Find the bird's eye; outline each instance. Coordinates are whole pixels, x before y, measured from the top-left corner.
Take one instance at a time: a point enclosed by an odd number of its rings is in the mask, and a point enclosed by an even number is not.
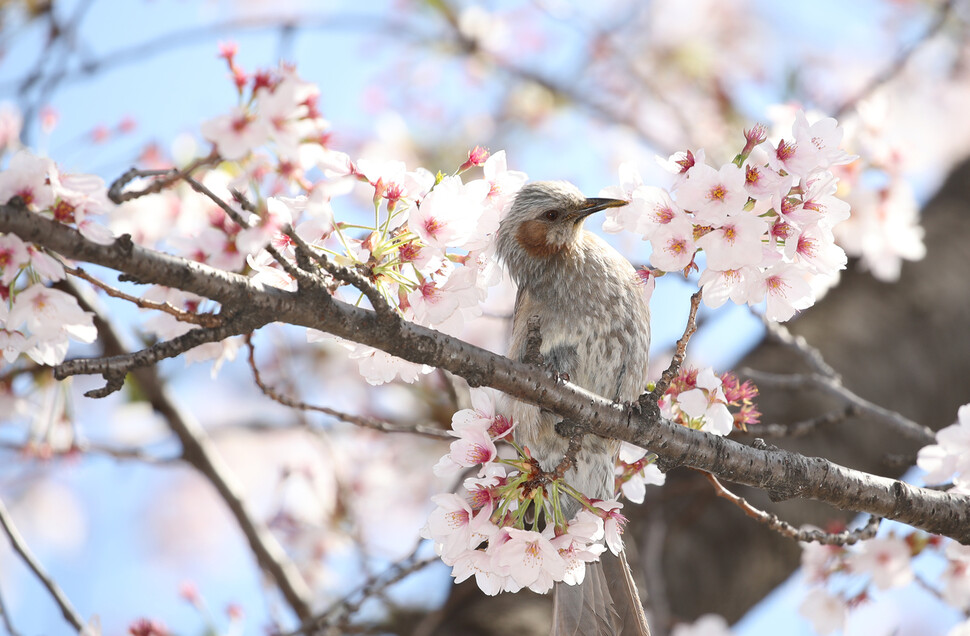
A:
[[[543,214],[543,218],[549,221],[556,221],[560,215],[560,211],[556,209],[550,209]]]

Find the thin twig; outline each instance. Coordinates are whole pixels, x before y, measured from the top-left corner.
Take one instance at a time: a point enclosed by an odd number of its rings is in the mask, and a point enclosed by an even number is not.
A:
[[[265,383],[262,378],[255,361],[255,350],[251,335],[246,335],[246,343],[249,349],[248,363],[252,371],[255,382],[264,395],[285,406],[304,411],[319,412],[330,416],[336,419],[362,427],[389,433],[409,433],[437,439],[454,439],[447,432],[438,428],[423,425],[405,426],[370,417],[349,414],[327,407],[308,404],[290,397],[283,395]]]
[[[391,565],[381,573],[370,577],[360,586],[332,604],[319,615],[303,623],[301,627],[287,636],[315,633],[319,630],[327,630],[323,633],[347,634],[350,618],[359,611],[365,601],[381,593],[389,587],[418,571],[440,560],[436,555],[417,559],[417,552],[424,540],[421,540],[407,557]]]
[[[742,368],[739,373],[756,381],[762,388],[766,386],[790,390],[799,390],[807,388],[816,388],[837,398],[861,412],[865,412],[888,424],[899,433],[924,445],[935,443],[935,434],[930,428],[907,418],[901,414],[875,404],[859,396],[844,386],[840,379],[816,374],[780,374]]]
[[[802,437],[812,433],[823,426],[830,425],[844,421],[848,418],[859,414],[859,410],[853,405],[846,405],[845,407],[814,418],[789,424],[770,423],[760,424],[748,424],[745,431],[735,430],[731,433],[732,437],[747,436],[765,438],[793,438]]]
[[[54,455],[69,457],[78,454],[86,454],[106,456],[119,460],[132,460],[148,464],[169,464],[180,460],[174,457],[168,458],[155,456],[137,447],[125,448],[85,442],[75,442],[71,447],[63,451],[53,453]],[[44,451],[44,447],[33,443],[19,444],[6,441],[0,441],[0,449],[13,452],[32,457],[40,456],[46,459],[50,455]]]
[[[370,302],[378,317],[384,320],[397,319],[397,314],[377,287],[366,277],[354,269],[341,266],[333,262],[320,252],[311,248],[297,232],[288,224],[281,231],[295,243],[297,251],[307,255],[318,263],[323,269],[336,279],[357,288]]]
[[[15,628],[11,620],[10,615],[3,597],[2,591],[0,591],[0,619],[2,619],[3,624],[9,636],[21,636]]]
[[[686,357],[686,350],[690,339],[697,329],[696,317],[702,297],[702,290],[698,289],[691,297],[691,304],[687,322],[683,335],[678,341],[669,366],[662,374],[653,391],[644,394],[639,398],[640,408],[656,408],[656,404],[663,396],[678,373]]]
[[[107,381],[104,387],[86,392],[85,397],[102,398],[121,389],[127,373],[136,368],[153,366],[161,360],[178,356],[200,345],[220,341],[233,336],[248,333],[268,323],[272,319],[260,317],[256,314],[241,314],[230,319],[226,319],[222,326],[214,328],[197,328],[170,340],[164,341],[138,351],[115,356],[95,358],[80,358],[66,361],[54,367],[54,375],[56,379],[61,380],[74,375],[100,375]]]
[[[223,317],[210,312],[198,313],[183,311],[167,303],[151,301],[129,295],[88,274],[80,268],[74,268],[61,263],[66,272],[74,276],[82,279],[100,288],[110,296],[128,301],[143,309],[159,311],[171,315],[181,322],[189,323],[211,328],[221,326],[223,322]]]
[[[922,36],[901,52],[888,67],[874,77],[858,92],[835,109],[831,116],[840,120],[849,110],[855,109],[862,100],[872,94],[880,87],[886,84],[901,73],[911,58],[931,39],[941,32],[953,10],[955,4],[954,0],[946,0],[939,8],[935,19],[926,30]]]
[[[180,408],[170,396],[155,366],[133,368],[132,374],[146,400],[167,422],[171,431],[177,436],[182,447],[181,459],[192,466],[210,482],[226,505],[246,539],[261,569],[277,585],[288,605],[299,618],[306,619],[311,615],[311,592],[294,563],[266,525],[251,514],[247,507],[240,489],[233,479],[231,471],[216,450],[207,432],[188,412]],[[83,310],[92,312],[104,353],[122,356],[128,353],[115,329],[98,308],[87,302],[80,290],[74,289],[73,294]]]
[[[210,155],[195,159],[182,169],[174,168],[163,170],[141,170],[132,168],[123,174],[112,183],[108,190],[108,196],[110,200],[117,204],[152,194],[156,194],[169,187],[201,167],[217,165],[223,160],[214,150]],[[123,191],[125,187],[136,178],[157,178],[150,184],[140,190]]]
[[[64,618],[79,632],[84,629],[84,623],[62,590],[43,568],[32,553],[11,519],[4,503],[0,499],[0,523],[7,535],[14,549],[51,595],[59,607]]]
[[[824,359],[819,349],[809,344],[803,336],[792,334],[785,324],[770,320],[762,315],[762,320],[768,335],[771,339],[792,349],[804,359],[816,373],[841,381],[839,374]]]
[[[876,533],[881,522],[881,518],[872,515],[865,526],[857,530],[838,533],[828,533],[815,529],[800,529],[782,520],[775,515],[754,507],[743,498],[731,492],[713,475],[709,473],[702,473],[714,487],[716,495],[733,503],[742,510],[745,514],[784,536],[803,542],[814,542],[827,545],[851,545],[859,541],[872,538]]]

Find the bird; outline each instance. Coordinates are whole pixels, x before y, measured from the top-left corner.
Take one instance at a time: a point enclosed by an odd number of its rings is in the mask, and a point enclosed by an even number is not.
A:
[[[536,181],[523,185],[500,223],[496,238],[496,254],[517,287],[508,357],[525,362],[530,318],[538,316],[542,362],[563,379],[616,402],[633,402],[646,390],[650,339],[649,309],[637,271],[632,264],[605,241],[582,226],[588,216],[600,210],[627,205],[627,200],[585,197],[577,187],[566,181]],[[588,564],[585,580],[579,585],[555,584],[552,635],[650,635],[642,604],[623,552],[618,558],[606,552],[599,563]],[[555,470],[567,450],[568,440],[555,432],[561,417],[525,402],[509,398],[504,408],[513,423],[516,443],[528,450],[543,470]],[[573,465],[565,474],[565,481],[591,499],[614,498],[614,473],[619,441],[585,434]],[[568,518],[580,508],[577,500],[563,498],[563,509]]]

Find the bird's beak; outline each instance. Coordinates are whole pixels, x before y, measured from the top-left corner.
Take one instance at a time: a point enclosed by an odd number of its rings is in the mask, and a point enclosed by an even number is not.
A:
[[[604,198],[587,198],[584,203],[574,215],[573,220],[577,221],[581,220],[594,213],[608,208],[621,207],[627,205],[628,201],[618,199]]]

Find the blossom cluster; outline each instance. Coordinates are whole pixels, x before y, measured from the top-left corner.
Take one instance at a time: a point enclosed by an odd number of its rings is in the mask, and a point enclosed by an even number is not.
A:
[[[811,622],[816,632],[823,636],[843,629],[852,609],[870,600],[872,595],[870,589],[887,590],[904,587],[917,580],[913,568],[913,558],[932,552],[945,559],[945,566],[932,591],[944,603],[963,612],[970,610],[970,547],[933,535],[914,531],[903,535],[893,533],[864,541],[852,547],[804,543],[801,561],[803,574],[812,587],[801,604],[799,612]]]
[[[943,558],[946,564],[934,588],[928,588],[944,603],[965,613],[970,612],[970,547],[938,536],[914,531],[901,535],[893,534],[864,541],[853,547],[803,543],[802,564],[804,575],[810,583],[816,584],[802,603],[801,613],[810,619],[818,633],[824,635],[842,629],[852,608],[869,599],[869,587],[885,590],[907,586],[917,579],[913,569],[913,558],[930,551]],[[969,493],[970,487],[970,403],[959,408],[957,422],[937,432],[937,442],[919,450],[918,465],[927,472],[923,479],[929,483],[952,482],[951,492]],[[849,592],[827,590],[833,586],[851,590],[859,588],[855,584],[837,585],[851,580],[865,576],[866,582],[859,591]],[[952,634],[968,628],[968,624],[960,624]],[[924,587],[931,585],[922,581]]]
[[[0,234],[0,349],[6,362],[12,363],[23,353],[39,364],[54,365],[64,360],[70,340],[92,343],[97,335],[91,314],[82,310],[75,298],[66,292],[47,286],[66,277],[62,262],[41,249],[10,234]],[[11,159],[6,169],[0,173],[0,203],[8,203],[16,198],[27,210],[75,227],[88,239],[101,244],[109,244],[115,239],[109,229],[93,220],[111,208],[103,181],[95,176],[62,173],[51,159],[36,156],[27,150],[20,150]]]
[[[682,368],[658,403],[662,414],[665,418],[691,428],[722,436],[729,434],[735,427],[744,430],[747,425],[759,423],[760,414],[753,401],[758,394],[758,388],[749,380],[742,383],[731,373],[716,375],[711,368],[698,369]]]
[[[833,228],[849,216],[849,205],[835,196],[838,180],[829,168],[855,160],[839,148],[843,133],[834,119],[828,118],[809,124],[803,112],[796,115],[791,138],[768,143],[766,129],[760,124],[745,133],[746,145],[733,161],[717,168],[706,163],[704,150],[677,153],[662,162],[675,176],[672,191],[644,184],[632,163],[620,166],[620,185],[604,189],[602,195],[630,200],[630,206],[609,210],[605,231],[629,230],[652,244],[651,266],[663,272],[700,270],[697,254],[703,252],[705,260],[699,279],[707,306],[719,307],[729,299],[738,304],[766,303],[765,316],[783,322],[814,303],[819,285],[829,285],[846,263],[846,254],[834,241]]]
[[[204,123],[201,131],[222,158],[247,162],[252,193],[267,164],[285,167],[285,179],[299,191],[292,196],[275,195],[265,198],[250,219],[251,225],[235,243],[259,283],[294,290],[296,283],[264,247],[271,244],[295,262],[293,241],[281,231],[291,224],[299,236],[338,264],[358,271],[376,287],[386,302],[410,321],[455,334],[467,320],[481,314],[479,307],[489,288],[501,280],[492,258],[492,239],[517,190],[526,182],[526,174],[508,169],[504,151],[491,153],[477,146],[451,175],[420,168],[409,170],[404,162],[357,159],[328,147],[327,125],[316,110],[317,87],[301,81],[291,69],[247,75],[236,64],[232,47],[223,51],[242,100],[231,112]],[[367,346],[344,342],[366,380],[376,385],[398,377],[411,382],[431,367],[409,363]],[[335,221],[331,205],[332,198],[356,190],[366,192],[373,212],[366,222]],[[276,163],[258,159],[261,148],[270,147],[277,156]],[[462,176],[473,168],[480,168],[481,177],[465,180]],[[314,183],[306,176],[315,170],[324,177]],[[310,341],[330,338],[312,332]],[[246,185],[234,180],[238,190]],[[361,303],[362,296],[349,299]]]
[[[435,506],[421,535],[433,540],[436,551],[458,582],[474,576],[479,587],[489,595],[528,588],[539,593],[547,593],[558,580],[570,585],[583,583],[587,563],[596,561],[607,548],[617,555],[622,548],[621,533],[625,519],[620,512],[623,504],[612,500],[591,500],[572,488],[557,475],[542,471],[526,449],[519,448],[509,436],[515,424],[496,412],[492,392],[476,389],[472,391],[472,408],[457,412],[453,418],[452,433],[457,439],[435,467],[436,475],[446,475],[477,468],[476,476],[465,479],[463,486],[466,494],[445,493],[432,497]],[[501,459],[495,443],[504,439],[515,451],[515,458]],[[579,504],[579,511],[568,520],[563,513],[565,499]]]

